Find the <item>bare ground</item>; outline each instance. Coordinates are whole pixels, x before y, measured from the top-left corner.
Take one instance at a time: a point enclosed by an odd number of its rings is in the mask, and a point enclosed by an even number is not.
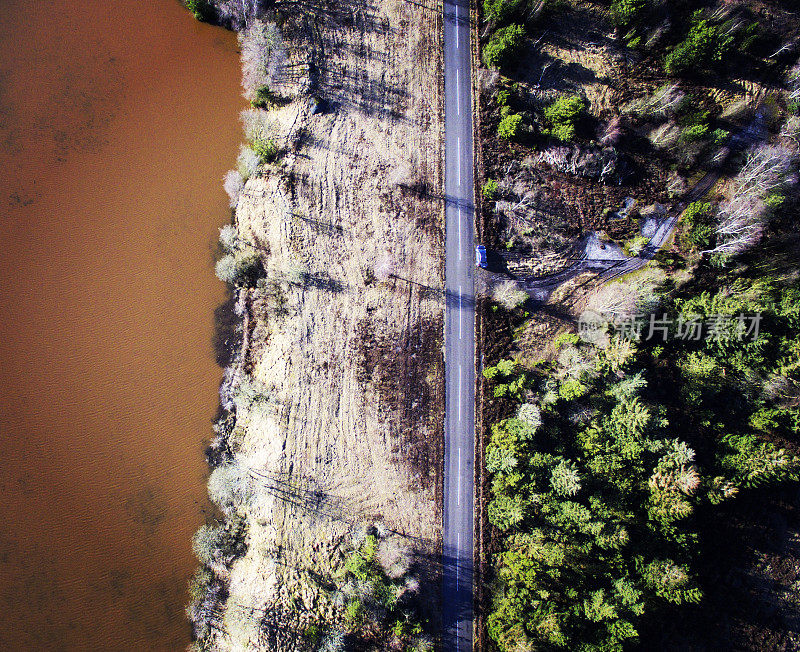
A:
[[[303,634],[313,620],[332,618],[331,598],[320,580],[341,563],[343,547],[364,522],[379,522],[403,536],[420,559],[436,553],[439,545],[443,403],[442,318],[442,206],[435,198],[441,185],[439,16],[434,7],[394,0],[373,4],[365,0],[343,2],[283,2],[278,5],[289,57],[282,92],[296,98],[270,114],[286,154],[263,175],[248,180],[235,214],[240,238],[258,247],[271,291],[244,290],[246,330],[243,367],[267,388],[271,401],[238,414],[233,441],[236,462],[252,471],[258,491],[247,512],[248,550],[230,569],[230,592],[214,642],[216,649],[308,650]],[[435,602],[437,582],[428,582],[424,597]]]

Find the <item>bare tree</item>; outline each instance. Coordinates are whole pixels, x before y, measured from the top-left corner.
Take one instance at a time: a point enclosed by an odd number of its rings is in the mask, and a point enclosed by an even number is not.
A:
[[[763,144],[755,147],[749,152],[745,164],[734,179],[731,197],[721,205],[718,213],[717,246],[704,252],[731,255],[742,252],[759,241],[764,230],[769,211],[765,200],[768,195],[786,186],[790,180],[789,175],[794,158],[793,152],[783,147]]]
[[[787,75],[787,80],[789,88],[789,101],[796,102],[800,101],[800,59],[789,71]]]
[[[280,32],[274,24],[257,19],[252,21],[239,36],[242,64],[242,83],[244,90],[244,96],[249,100],[254,100],[258,91],[263,88],[273,86],[277,78],[277,74],[285,62],[285,54],[284,47]]]
[[[622,124],[622,120],[620,116],[614,116],[605,126],[600,135],[599,142],[603,145],[616,145],[621,138],[623,133]]]

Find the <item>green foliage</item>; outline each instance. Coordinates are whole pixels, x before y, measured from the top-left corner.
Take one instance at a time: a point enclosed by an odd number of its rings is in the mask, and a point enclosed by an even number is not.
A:
[[[684,247],[691,249],[708,250],[713,244],[716,231],[712,216],[711,203],[697,201],[690,204],[684,212],[682,218],[685,227],[681,237],[681,242]]]
[[[255,89],[253,98],[251,101],[251,105],[255,108],[265,109],[272,105],[277,101],[277,97],[267,85],[263,85]]]
[[[497,69],[508,65],[518,53],[523,43],[524,36],[525,32],[522,26],[517,24],[512,24],[499,29],[493,34],[483,50],[483,58],[484,62],[488,67]]]
[[[751,435],[728,435],[722,439],[726,447],[721,452],[719,460],[720,467],[733,478],[736,483],[746,487],[754,487],[769,483],[798,479],[798,460],[784,450],[776,448],[773,444],[761,441]]]
[[[511,94],[509,90],[504,89],[497,92],[497,102],[500,107],[508,106],[510,102]]]
[[[727,32],[726,25],[713,25],[709,20],[702,18],[702,11],[697,11],[693,16],[690,28],[686,38],[673,49],[666,57],[664,66],[667,73],[673,75],[695,70],[704,69],[710,65],[722,64],[734,47],[734,37]]]
[[[493,393],[495,397],[508,397],[517,400],[522,400],[524,393],[530,382],[530,378],[519,366],[516,361],[508,359],[500,361],[496,366],[485,368],[483,374],[486,379],[495,382]]]
[[[499,184],[494,180],[491,179],[487,180],[482,189],[482,194],[485,199],[490,201],[494,199],[497,195],[499,188]]]
[[[208,0],[185,0],[185,4],[187,8],[198,21],[209,21],[213,19],[215,14],[214,7]]]
[[[624,249],[629,256],[639,256],[648,244],[649,242],[649,238],[642,236],[637,236],[626,242]]]
[[[613,0],[611,6],[612,19],[615,25],[625,27],[629,27],[640,19],[647,5],[646,0]]]
[[[487,21],[502,23],[506,23],[510,21],[521,17],[527,6],[529,0],[484,0],[483,6],[484,10],[484,16]]]
[[[501,119],[497,131],[499,137],[506,140],[513,140],[519,133],[522,122],[522,116],[518,114],[509,114]]]
[[[577,124],[587,107],[585,100],[578,96],[562,96],[556,100],[544,110],[544,117],[550,127],[544,132],[561,142],[571,142],[575,140],[577,135]]]
[[[377,643],[385,643],[388,637],[394,637],[399,649],[416,649],[425,650],[423,631],[427,620],[412,597],[417,589],[411,588],[418,584],[417,577],[405,576],[410,562],[401,568],[396,561],[397,555],[411,554],[403,545],[382,536],[379,528],[370,528],[371,533],[367,533],[345,558],[344,565],[332,578],[340,587],[334,619],[348,634],[349,643],[359,649],[373,649]],[[389,546],[383,548],[385,556],[381,556],[381,546]],[[387,555],[393,561],[387,561]],[[404,595],[402,603],[399,598]]]
[[[717,128],[711,133],[713,142],[717,145],[721,145],[725,143],[728,139],[730,135],[730,132],[726,130],[721,128]]]
[[[252,149],[259,157],[262,163],[270,163],[276,159],[280,151],[277,145],[273,140],[264,138],[257,138],[252,141],[251,145]]]
[[[681,133],[681,139],[685,142],[696,142],[705,139],[708,134],[709,130],[708,124],[694,124],[684,129]]]
[[[742,279],[713,291],[672,300],[665,306],[685,318],[763,312],[761,332],[754,340],[671,340],[656,347],[643,342],[628,354],[625,365],[611,364],[615,339],[598,346],[563,337],[549,376],[517,411],[517,417],[493,424],[485,453],[492,495],[487,514],[501,542],[493,563],[497,582],[487,623],[489,634],[502,652],[524,649],[613,650],[635,648],[642,617],[655,617],[666,604],[693,606],[704,599],[695,576],[706,547],[700,544],[713,526],[717,505],[748,488],[797,479],[800,459],[753,435],[753,431],[790,433],[800,428],[800,412],[774,400],[775,390],[753,384],[752,378],[774,378],[771,384],[783,388],[800,380],[800,288]],[[512,359],[485,370],[486,377],[505,384],[521,370]],[[694,225],[710,214],[709,204],[691,204],[684,219]],[[701,441],[702,457],[680,436],[685,434]],[[562,401],[548,398],[556,389]],[[667,396],[667,405],[654,400]]]

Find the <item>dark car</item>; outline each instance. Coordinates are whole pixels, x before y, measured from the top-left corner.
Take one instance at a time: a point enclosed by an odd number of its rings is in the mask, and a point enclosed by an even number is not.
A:
[[[486,269],[488,265],[487,260],[487,253],[485,245],[478,245],[476,249],[476,264],[480,267]]]

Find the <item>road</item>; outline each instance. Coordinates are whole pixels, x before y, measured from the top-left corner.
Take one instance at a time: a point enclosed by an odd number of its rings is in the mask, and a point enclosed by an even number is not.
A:
[[[446,255],[445,283],[446,287],[445,347],[446,405],[445,436],[443,551],[443,610],[445,651],[471,652],[473,635],[473,521],[475,425],[474,412],[475,401],[474,252],[473,134],[471,88],[471,35],[468,0],[444,0],[445,149]]]

